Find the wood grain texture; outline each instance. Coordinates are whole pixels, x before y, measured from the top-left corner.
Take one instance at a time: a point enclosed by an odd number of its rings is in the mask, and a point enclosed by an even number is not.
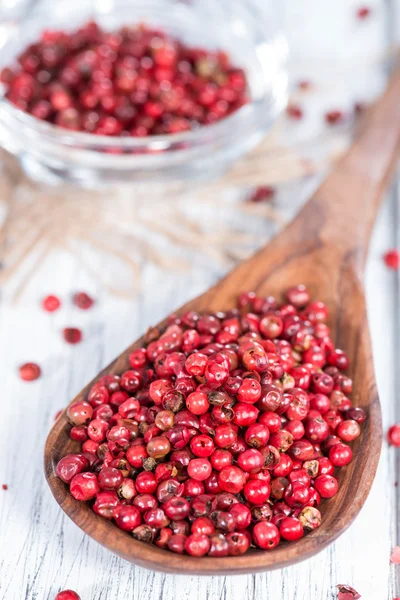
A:
[[[65,513],[89,535],[118,555],[137,564],[166,572],[208,574],[238,574],[284,567],[313,556],[331,543],[351,524],[365,502],[373,481],[378,463],[381,443],[381,416],[375,381],[362,278],[369,237],[383,193],[397,160],[400,137],[400,72],[393,77],[386,93],[368,113],[359,137],[291,225],[255,256],[241,264],[208,291],[176,311],[178,315],[188,310],[207,311],[224,310],[233,306],[239,292],[252,289],[261,295],[272,294],[279,297],[284,289],[301,282],[309,288],[313,297],[323,301],[329,306],[332,335],[338,345],[346,350],[352,366],[350,372],[354,382],[353,399],[356,405],[367,410],[369,417],[358,440],[354,444],[354,458],[350,466],[340,474],[340,490],[333,500],[321,502],[323,521],[322,526],[295,544],[282,544],[271,552],[254,550],[243,556],[214,559],[205,557],[200,560],[187,556],[177,556],[167,551],[135,541],[127,534],[117,529],[115,525],[95,515],[88,506],[73,499],[65,486],[55,475],[55,465],[62,456],[76,449],[76,445],[68,438],[68,424],[65,411],[51,430],[45,448],[45,474],[53,494]],[[119,374],[128,367],[128,354],[145,340],[140,338],[94,379],[73,401],[85,398],[89,387],[102,375],[110,373]]]

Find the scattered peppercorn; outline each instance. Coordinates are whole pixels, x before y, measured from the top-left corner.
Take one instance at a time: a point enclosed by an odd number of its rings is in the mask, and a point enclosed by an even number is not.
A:
[[[352,460],[351,442],[359,436],[366,417],[363,409],[353,407],[349,396],[353,383],[343,372],[350,366],[346,354],[333,345],[327,324],[328,310],[322,302],[312,301],[306,286],[299,285],[287,290],[284,304],[280,304],[272,297],[259,297],[252,293],[241,293],[236,309],[204,315],[193,311],[171,317],[165,329],[152,335],[146,345],[130,352],[128,369],[120,374],[101,376],[85,397],[67,408],[71,439],[81,444],[80,452],[63,456],[56,468],[57,476],[67,485],[76,500],[90,502],[95,513],[110,520],[137,539],[175,552],[198,556],[235,556],[245,553],[252,544],[266,551],[272,550],[282,539],[293,543],[320,525],[322,516],[318,508],[321,498],[328,499],[336,495],[340,484],[334,470],[346,467]],[[349,586],[341,586],[341,594],[349,594]]]
[[[393,564],[400,564],[400,548],[399,546],[395,546],[391,554],[390,561]]]
[[[336,586],[338,590],[338,600],[357,600],[362,597],[361,596],[355,589],[350,586],[341,584],[340,584]]]
[[[400,426],[399,424],[395,424],[389,428],[387,435],[387,437],[389,444],[398,447],[400,447]]]
[[[33,381],[39,378],[41,374],[41,370],[40,366],[35,363],[25,363],[19,367],[19,374],[21,379],[25,381]]]
[[[244,70],[232,64],[227,54],[222,51],[212,51],[199,47],[191,47],[162,31],[142,25],[126,26],[114,32],[105,31],[93,21],[73,32],[45,30],[37,41],[29,45],[17,58],[17,66],[4,68],[0,74],[0,80],[5,87],[5,97],[17,107],[37,118],[74,131],[82,131],[98,135],[143,137],[153,135],[178,133],[216,122],[233,113],[248,102],[247,78]]]
[[[385,263],[390,269],[397,270],[399,269],[400,262],[400,258],[399,251],[396,249],[392,249],[387,251],[384,255],[384,259]]]
[[[371,13],[371,8],[367,6],[362,6],[357,9],[356,15],[358,19],[363,20],[369,17]]]
[[[42,306],[45,311],[49,312],[53,312],[57,310],[61,306],[61,302],[59,298],[57,296],[53,295],[47,295],[42,301]]]
[[[86,293],[84,292],[78,292],[80,293],[76,293],[73,297],[73,303],[79,308],[83,310],[85,310],[90,309],[93,305],[95,301],[95,300]]]
[[[268,202],[275,197],[276,191],[274,187],[270,186],[258,186],[250,196],[249,201],[253,203]]]
[[[65,590],[60,592],[56,595],[55,600],[81,600],[80,596],[75,592],[71,590]]]
[[[327,112],[326,112],[324,117],[327,124],[332,125],[338,124],[344,121],[344,114],[342,111],[338,110],[332,110]]]
[[[307,91],[311,89],[312,89],[313,86],[311,81],[309,80],[299,80],[297,84],[298,89],[302,90],[303,91]]]
[[[286,113],[289,118],[295,120],[301,120],[303,117],[303,109],[297,105],[291,104],[289,104],[286,109]]]
[[[76,344],[82,341],[82,333],[80,329],[76,328],[64,328],[63,331],[63,336],[65,341],[70,344]]]

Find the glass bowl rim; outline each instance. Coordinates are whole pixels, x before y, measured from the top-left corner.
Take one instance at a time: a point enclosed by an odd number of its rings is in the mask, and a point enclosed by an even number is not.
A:
[[[197,128],[177,133],[142,136],[114,136],[98,135],[94,133],[70,130],[38,118],[15,106],[2,94],[0,98],[0,106],[6,110],[7,116],[25,128],[35,132],[45,139],[67,146],[78,144],[84,146],[97,147],[101,149],[113,146],[128,150],[138,149],[148,145],[161,148],[167,148],[173,144],[181,144],[184,149],[185,144],[201,143],[223,138],[227,131],[231,131],[236,126],[243,125],[243,121],[250,117],[261,101],[252,99],[234,112],[215,123],[201,125]]]

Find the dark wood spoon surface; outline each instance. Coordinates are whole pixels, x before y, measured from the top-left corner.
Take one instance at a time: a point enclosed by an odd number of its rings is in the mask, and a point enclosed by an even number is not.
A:
[[[135,540],[112,523],[96,515],[87,504],[76,501],[69,493],[66,485],[55,476],[55,467],[61,456],[78,450],[78,446],[68,438],[69,427],[65,410],[51,430],[45,446],[44,465],[46,478],[56,500],[67,515],[85,532],[111,551],[136,564],[164,572],[207,574],[235,574],[261,571],[288,566],[318,553],[347,529],[363,506],[373,482],[379,458],[382,438],[380,406],[376,387],[363,284],[364,267],[371,231],[382,196],[396,165],[400,141],[400,73],[395,73],[383,97],[367,112],[356,140],[293,222],[280,234],[251,258],[241,263],[216,285],[175,312],[179,315],[188,310],[205,311],[225,310],[233,307],[238,293],[251,290],[259,294],[281,296],[283,290],[302,282],[311,290],[313,298],[325,301],[330,311],[329,323],[335,343],[347,352],[351,363],[349,374],[354,382],[353,402],[367,411],[368,418],[362,429],[362,434],[353,445],[354,458],[350,465],[340,471],[340,492],[332,499],[321,503],[322,525],[296,543],[285,543],[270,551],[253,550],[240,557],[215,558],[182,556]],[[128,367],[128,354],[143,342],[141,337],[94,379],[72,402],[84,398],[95,381],[103,374],[119,374]]]

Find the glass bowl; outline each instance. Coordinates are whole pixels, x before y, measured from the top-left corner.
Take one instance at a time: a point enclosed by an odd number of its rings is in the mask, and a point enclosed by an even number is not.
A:
[[[285,106],[287,99],[287,77],[285,69],[287,46],[281,30],[283,8],[271,0],[174,0],[68,0],[68,2],[39,2],[23,19],[1,26],[0,67],[14,64],[17,55],[30,43],[36,41],[44,29],[56,29],[73,30],[89,20],[95,20],[105,29],[114,30],[121,26],[140,22],[159,27],[191,45],[227,51],[235,64],[245,69],[248,78],[250,101],[230,116],[214,124],[201,126],[195,130],[176,134],[142,137],[112,137],[69,131],[38,119],[18,109],[5,98],[2,89],[0,100],[0,144],[17,157],[25,170],[32,178],[50,182],[67,181],[90,187],[114,183],[145,182],[158,183],[213,178],[228,168],[232,162],[258,143]]]

